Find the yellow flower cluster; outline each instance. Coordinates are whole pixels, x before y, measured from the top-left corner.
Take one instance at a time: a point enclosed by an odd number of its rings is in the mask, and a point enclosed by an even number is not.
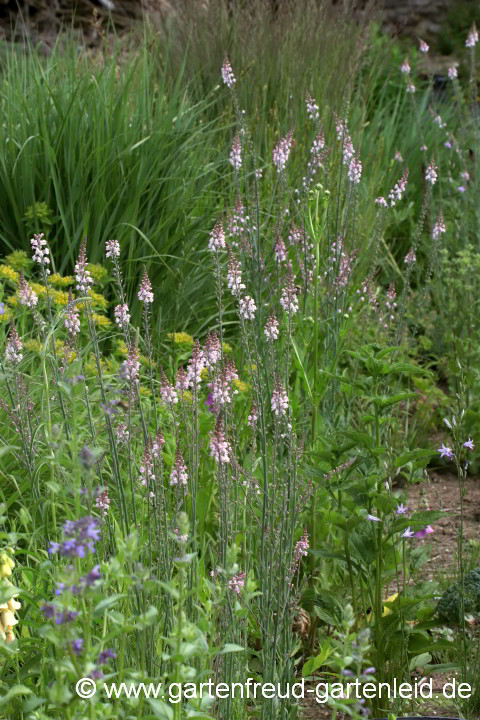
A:
[[[31,266],[32,262],[25,251],[21,250],[16,250],[11,253],[5,257],[6,264],[15,270],[19,271],[23,269],[24,270]]]
[[[89,263],[88,268],[95,283],[100,283],[106,280],[108,276],[108,271],[102,265]]]
[[[68,293],[64,291],[56,290],[50,287],[49,286],[48,292],[52,300],[55,305],[64,307],[68,305]],[[30,286],[39,297],[45,297],[47,294],[47,289],[44,285],[37,283],[30,283]]]
[[[181,332],[177,333],[166,333],[166,337],[176,344],[184,344],[193,345],[193,337],[185,332]]]
[[[202,368],[202,369],[200,372],[200,377],[204,380],[208,379],[208,374],[209,376],[208,369],[209,368]]]
[[[57,273],[55,273],[49,276],[49,282],[54,285],[65,287],[69,286],[73,284],[75,280],[73,276],[62,276]]]
[[[123,339],[122,339],[117,342],[118,353],[121,355],[126,356],[128,355],[128,348],[126,344]]]
[[[9,643],[14,640],[13,628],[18,622],[14,614],[22,606],[15,598],[15,594],[8,602],[0,604],[0,636],[5,642]],[[15,564],[11,557],[4,551],[0,555],[0,580],[9,587],[13,584],[6,578],[12,575],[12,570]]]
[[[43,222],[48,222],[52,212],[46,202],[37,202],[33,205],[28,207],[23,216],[29,220],[37,219]]]
[[[246,383],[239,379],[233,379],[232,383],[235,388],[241,392],[247,392],[250,388],[250,386]]]
[[[105,298],[101,295],[97,293],[90,289],[89,288],[88,295],[92,300],[92,305],[97,306],[103,309],[107,309],[107,302]],[[84,302],[77,303],[77,308],[83,309],[85,304]]]
[[[7,298],[7,303],[12,306],[16,306],[18,303],[18,299],[16,295],[12,295],[8,297]]]
[[[92,316],[94,321],[96,325],[102,328],[109,328],[112,324],[111,322],[106,316],[95,313],[93,313]]]
[[[42,346],[40,342],[35,339],[32,339],[24,341],[24,346],[25,350],[32,352],[39,353],[41,352]]]
[[[7,265],[0,265],[0,277],[4,278],[11,281],[11,282],[16,283],[19,281],[20,274]]]
[[[0,322],[5,324],[9,323],[12,319],[13,318],[13,314],[12,312],[9,308],[5,307],[4,312],[4,313],[0,315]]]

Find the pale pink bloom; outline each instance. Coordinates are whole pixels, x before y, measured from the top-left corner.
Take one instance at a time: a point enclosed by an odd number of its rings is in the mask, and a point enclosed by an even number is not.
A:
[[[433,185],[434,185],[437,179],[437,174],[436,170],[437,170],[436,166],[434,162],[431,162],[427,167],[425,174],[425,179]]]
[[[162,433],[158,432],[155,439],[152,444],[152,448],[151,450],[153,458],[158,458],[164,446],[165,442],[164,436]]]
[[[244,587],[246,574],[245,572],[240,572],[242,573],[238,573],[228,581],[228,587],[233,590],[236,594],[240,594],[242,588]]]
[[[67,312],[65,317],[64,324],[65,327],[70,334],[70,335],[74,336],[80,332],[80,325],[79,312],[77,308],[76,304],[73,303],[73,296],[70,290],[68,296],[68,300],[69,304],[67,308]]]
[[[222,428],[221,421],[219,420],[216,428],[211,437],[210,444],[210,456],[215,459],[216,462],[222,464],[226,464],[230,462],[230,454],[232,451],[230,445],[226,439]]]
[[[93,284],[93,279],[88,269],[88,265],[86,253],[86,240],[83,240],[81,244],[78,258],[74,269],[76,282],[76,289],[83,294],[88,294],[89,286]]]
[[[360,160],[353,158],[349,164],[348,173],[348,180],[354,184],[358,184],[360,182],[362,170],[362,164]]]
[[[144,272],[138,293],[137,295],[138,299],[145,303],[146,305],[154,302],[154,296],[152,290],[152,286],[150,281],[146,269]]]
[[[177,372],[176,379],[176,389],[180,391],[183,394],[184,391],[188,390],[189,386],[189,376],[187,372],[183,368],[179,368]]]
[[[424,41],[421,39],[419,39],[419,46],[420,52],[424,53],[428,53],[429,49],[429,45]]]
[[[391,207],[395,206],[397,202],[401,200],[406,189],[408,181],[408,168],[406,168],[402,177],[395,185],[388,195],[388,199]]]
[[[452,80],[458,77],[458,71],[456,67],[454,66],[452,66],[448,68],[448,78]]]
[[[383,207],[388,208],[388,205],[384,197],[378,197],[377,199],[376,197],[375,203],[379,206]]]
[[[279,335],[279,324],[274,314],[269,316],[264,331],[264,333],[267,339],[272,342],[277,339],[278,339]]]
[[[315,120],[319,119],[319,108],[315,101],[307,91],[306,98],[307,114],[310,120]]]
[[[206,361],[204,352],[197,340],[193,349],[191,358],[190,358],[187,370],[188,384],[189,387],[193,387],[194,383],[198,387],[201,383],[201,373],[206,365]]]
[[[440,235],[446,232],[446,227],[444,221],[443,215],[441,212],[435,223],[432,230],[432,238],[435,240],[439,239]]]
[[[242,277],[241,264],[232,254],[231,256],[228,265],[227,279],[228,283],[228,287],[231,291],[232,295],[237,296],[241,290],[246,288],[245,284],[242,281]]]
[[[414,264],[416,261],[416,256],[414,251],[412,247],[409,252],[407,254],[404,259],[405,264],[410,265]]]
[[[120,377],[123,379],[129,380],[130,382],[134,382],[138,380],[138,378],[140,367],[140,363],[137,358],[137,351],[135,343],[132,343],[129,349],[128,355],[128,359],[121,364],[120,369]]]
[[[108,495],[108,489],[106,489],[97,496],[95,504],[98,509],[101,510],[104,517],[108,514],[109,506],[111,502]]]
[[[130,316],[128,306],[125,302],[125,304],[120,304],[116,306],[114,311],[116,324],[120,327],[123,328],[127,327],[130,321]]]
[[[245,296],[239,300],[239,312],[241,317],[246,320],[253,320],[255,316],[256,309],[256,305],[254,299],[249,296]]]
[[[5,360],[10,363],[14,365],[20,363],[23,357],[21,351],[23,348],[23,344],[14,326],[12,326],[6,348],[5,353]]]
[[[465,180],[468,181],[470,178],[470,174],[467,172],[469,171],[463,171],[460,173],[460,177]]]
[[[278,142],[273,151],[272,156],[273,162],[279,172],[283,172],[285,170],[286,164],[289,158],[290,153],[292,146],[292,142],[293,134],[291,130],[287,135]]]
[[[241,168],[242,164],[242,150],[240,138],[240,134],[236,134],[233,142],[231,151],[230,156],[230,162],[236,171]]]
[[[296,544],[294,552],[294,566],[297,567],[302,557],[307,556],[308,554],[309,544],[308,533],[305,529],[304,534],[300,540]]]
[[[416,91],[416,87],[413,83],[409,82],[407,85],[406,92],[412,94],[414,94]]]
[[[403,163],[404,161],[404,160],[400,152],[398,151],[397,150],[394,157],[395,161],[397,161]]]
[[[115,431],[117,443],[122,444],[126,443],[129,438],[129,432],[126,423],[120,423],[116,426]]]
[[[214,227],[210,235],[208,249],[213,252],[226,248],[224,231],[221,222],[217,222]]]
[[[277,262],[282,262],[286,260],[287,259],[285,243],[284,243],[283,239],[279,238],[278,237],[275,247],[275,254]]]
[[[38,263],[43,267],[46,274],[49,275],[51,271],[45,267],[45,266],[50,264],[49,251],[46,240],[44,238],[44,233],[39,234],[35,234],[31,240],[31,244],[33,252],[33,260]]]
[[[216,332],[210,332],[205,343],[204,353],[205,367],[213,369],[221,358],[221,344]]]
[[[465,42],[466,47],[472,48],[475,47],[475,46],[478,41],[478,33],[476,28],[475,23],[474,23],[469,33]]]
[[[106,242],[106,257],[109,258],[116,259],[120,257],[121,251],[119,242],[116,240],[110,240]]]
[[[411,70],[411,68],[409,64],[408,59],[405,59],[403,63],[400,67],[400,71],[404,74],[409,74]]]
[[[181,453],[177,450],[175,464],[172,469],[170,476],[170,485],[182,485],[184,486],[188,484],[188,477],[187,468],[182,457]]]
[[[272,410],[276,416],[283,416],[287,413],[289,405],[288,395],[284,388],[281,387],[279,380],[277,380],[276,386],[272,394],[271,402],[271,406]]]
[[[178,399],[177,394],[173,386],[169,382],[166,376],[162,370],[161,375],[160,394],[164,403],[168,405],[173,405],[178,403]]]
[[[230,63],[226,57],[222,66],[221,71],[222,77],[224,84],[226,84],[229,89],[232,89],[236,82],[236,79],[234,75],[232,67]]]
[[[38,301],[38,298],[36,294],[26,281],[22,270],[20,275],[18,295],[19,303],[24,306],[32,310],[36,305]]]
[[[252,404],[252,407],[250,415],[248,416],[247,423],[251,428],[255,427],[258,420],[258,413],[255,404]]]

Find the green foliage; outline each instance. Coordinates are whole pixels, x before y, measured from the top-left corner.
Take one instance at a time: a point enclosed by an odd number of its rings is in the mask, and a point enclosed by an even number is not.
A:
[[[463,604],[463,614],[472,614],[477,615],[480,611],[480,568],[476,568],[468,573],[464,576],[463,590],[462,594],[462,584],[456,583],[446,590],[437,605],[436,612],[440,619],[455,623],[461,622],[462,609]]]

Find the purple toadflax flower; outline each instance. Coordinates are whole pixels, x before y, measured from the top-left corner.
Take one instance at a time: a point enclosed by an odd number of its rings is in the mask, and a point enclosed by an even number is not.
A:
[[[51,542],[49,549],[49,554],[59,553],[61,555],[71,557],[84,557],[89,552],[95,553],[95,544],[100,538],[100,531],[97,520],[89,515],[76,521],[67,521],[64,526],[65,541],[62,543]]]

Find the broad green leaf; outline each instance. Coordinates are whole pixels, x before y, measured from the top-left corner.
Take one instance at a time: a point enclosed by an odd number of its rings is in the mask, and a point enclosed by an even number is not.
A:
[[[124,594],[115,594],[104,599],[99,602],[95,607],[93,613],[94,616],[101,615],[104,611],[118,603],[122,599],[127,597],[127,594],[123,593]]]

